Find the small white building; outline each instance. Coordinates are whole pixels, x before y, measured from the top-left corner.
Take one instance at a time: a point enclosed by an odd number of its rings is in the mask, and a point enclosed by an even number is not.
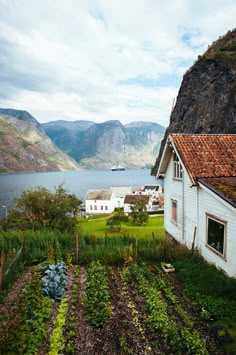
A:
[[[88,191],[85,198],[85,205],[86,213],[87,215],[98,214],[109,214],[113,212],[115,207],[114,199],[114,195],[112,191],[110,190],[88,190]]]
[[[164,178],[164,190],[165,210],[164,223],[166,232],[180,243],[185,244],[190,248],[196,248],[208,262],[213,263],[218,267],[222,269],[230,276],[236,277],[236,135],[192,135],[170,134],[167,139],[157,171],[156,178]]]
[[[138,200],[143,199],[141,200],[145,201],[147,211],[151,210],[152,205],[150,204],[150,200],[148,195],[140,195],[134,194],[130,194],[125,196],[124,205],[124,212],[125,214],[129,214],[132,211],[131,206],[135,204],[137,201]]]
[[[156,184],[153,184],[149,185],[144,185],[144,186],[141,191],[141,194],[145,194],[149,196],[150,198],[149,202],[152,206],[152,210],[155,211],[155,210],[157,211],[163,204],[163,191],[162,186]]]
[[[115,208],[123,208],[124,206],[124,201],[125,197],[127,194],[131,194],[132,190],[133,189],[129,186],[118,186],[116,187],[111,187],[111,190],[114,196],[114,204]]]

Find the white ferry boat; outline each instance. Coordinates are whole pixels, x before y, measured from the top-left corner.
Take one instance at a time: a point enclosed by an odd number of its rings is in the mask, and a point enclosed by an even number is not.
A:
[[[117,166],[113,166],[109,169],[112,171],[124,171],[125,169],[126,168],[119,165]]]

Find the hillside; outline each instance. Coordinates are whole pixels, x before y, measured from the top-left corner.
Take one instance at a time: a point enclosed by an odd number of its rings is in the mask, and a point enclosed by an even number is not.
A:
[[[65,154],[60,151],[52,142],[50,138],[43,132],[38,121],[26,111],[7,109],[0,109],[0,173],[34,172],[56,171],[65,170],[71,170],[78,169],[78,165]]]
[[[152,171],[152,175],[156,175],[157,169],[168,133],[194,133],[198,134],[205,133],[209,134],[228,133],[236,133],[236,28],[214,42],[203,55],[198,57],[198,59],[195,63],[186,73],[183,78],[179,91],[176,102],[170,117],[170,123],[166,131],[156,163]]]
[[[94,123],[90,121],[77,121],[73,122],[57,121],[41,124],[48,135],[58,147],[76,160],[83,168],[108,168],[113,165],[123,165],[128,168],[136,168],[152,166],[159,149],[162,138],[166,128],[155,123],[141,122],[133,122],[123,126],[120,121],[114,120],[101,123]]]

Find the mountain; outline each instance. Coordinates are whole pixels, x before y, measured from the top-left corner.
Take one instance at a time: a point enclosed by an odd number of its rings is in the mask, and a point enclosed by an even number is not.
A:
[[[0,109],[0,173],[31,172],[70,170],[78,169],[78,164],[70,158],[52,143],[51,139],[45,134],[38,121],[26,111],[7,109]]]
[[[159,149],[161,140],[165,131],[164,127],[156,123],[144,122],[133,122],[124,126],[119,120],[111,120],[101,123],[96,123],[89,121],[77,121],[73,122],[59,121],[48,122],[42,125],[46,133],[58,147],[76,160],[83,168],[108,168],[114,165],[123,165],[128,168],[150,167],[153,163]]]
[[[169,133],[192,133],[201,134],[236,133],[236,29],[228,32],[213,43],[203,55],[198,57],[198,59],[195,63],[186,73],[183,78],[179,91],[176,102],[171,114],[170,123],[167,129],[154,167],[152,170],[152,175],[156,175],[161,156],[167,137]]]

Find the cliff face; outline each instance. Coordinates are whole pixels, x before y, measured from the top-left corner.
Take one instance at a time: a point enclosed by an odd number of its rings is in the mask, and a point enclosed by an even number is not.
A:
[[[59,148],[64,151],[76,160],[79,164],[85,168],[109,168],[113,165],[123,165],[128,168],[133,168],[148,167],[152,166],[158,151],[165,129],[164,127],[156,123],[140,122],[134,122],[127,125],[122,125],[120,121],[115,120],[101,123],[96,123],[81,121],[73,122],[69,122],[57,121],[50,122],[42,125],[45,131]]]
[[[0,109],[0,173],[34,172],[58,171],[63,170],[71,170],[78,169],[78,165],[74,162],[65,154],[60,151],[45,134],[41,128],[39,123],[30,115],[26,111],[8,110]]]
[[[228,33],[212,44],[203,56],[199,56],[199,58],[196,62],[187,72],[184,76],[178,95],[176,103],[170,117],[170,123],[164,136],[156,163],[152,171],[152,175],[156,174],[166,139],[169,133],[194,133],[198,134],[205,133],[209,134],[228,133],[236,133],[236,29]]]

